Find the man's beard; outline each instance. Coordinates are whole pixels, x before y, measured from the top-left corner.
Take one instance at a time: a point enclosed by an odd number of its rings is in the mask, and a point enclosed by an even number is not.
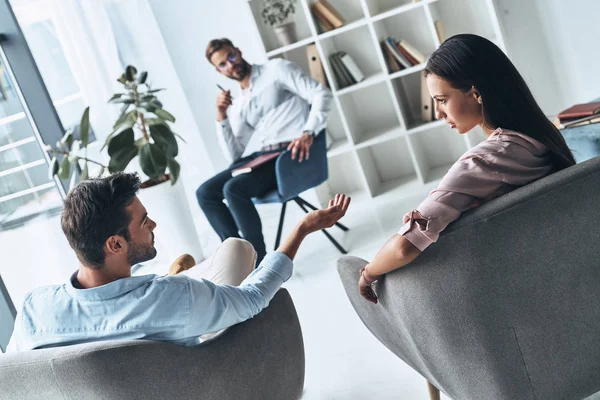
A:
[[[239,72],[230,74],[227,76],[230,78],[239,81],[243,80],[248,74],[249,73],[250,65],[244,60],[243,59],[239,65],[239,68],[240,66]]]
[[[157,251],[154,245],[154,234],[153,237],[153,242],[148,244],[137,244],[129,241],[128,252],[127,256],[129,265],[133,265],[148,261],[156,257]]]

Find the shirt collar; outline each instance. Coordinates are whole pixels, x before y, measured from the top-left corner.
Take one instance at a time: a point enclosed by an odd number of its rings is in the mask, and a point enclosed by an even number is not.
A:
[[[157,275],[151,274],[150,275],[134,276],[119,279],[104,285],[88,289],[79,289],[75,287],[73,283],[76,278],[77,270],[65,285],[66,290],[72,297],[84,300],[103,300],[118,297],[124,294],[139,288],[145,285],[157,277]]]

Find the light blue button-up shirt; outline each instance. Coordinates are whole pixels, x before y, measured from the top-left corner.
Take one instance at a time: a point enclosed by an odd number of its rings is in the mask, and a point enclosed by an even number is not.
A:
[[[15,323],[15,328],[8,347],[9,352],[106,340],[124,340],[141,339],[162,341],[185,345],[200,344],[199,336],[206,333],[215,332],[251,318],[265,308],[283,283],[292,275],[293,263],[287,256],[278,251],[267,255],[256,270],[243,281],[240,286],[218,285],[206,280],[197,280],[184,275],[164,276],[153,275],[135,276],[120,279],[105,285],[89,289],[76,289],[70,281],[64,285],[39,288],[28,294]]]

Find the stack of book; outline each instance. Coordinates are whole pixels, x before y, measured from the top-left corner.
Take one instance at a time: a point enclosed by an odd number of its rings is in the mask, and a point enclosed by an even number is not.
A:
[[[338,28],[344,25],[345,21],[343,17],[339,13],[327,0],[317,0],[311,7],[312,13],[316,21],[321,33],[333,30]]]
[[[350,55],[343,51],[339,51],[330,55],[329,58],[335,79],[337,83],[337,87],[340,89],[350,86],[364,80],[365,76],[354,61]]]
[[[391,73],[399,71],[425,62],[425,56],[421,53],[413,46],[405,40],[396,41],[393,37],[390,36],[380,43],[385,57],[389,72]]]
[[[588,103],[577,104],[561,112],[558,116],[561,127],[566,128],[579,126],[592,123],[600,123],[600,101],[596,101]]]

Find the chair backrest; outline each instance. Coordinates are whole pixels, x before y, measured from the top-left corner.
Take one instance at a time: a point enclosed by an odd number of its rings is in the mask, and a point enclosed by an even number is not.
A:
[[[448,227],[434,244],[412,263],[385,276],[375,287],[381,303],[374,305],[359,297],[356,287],[360,268],[366,263],[355,257],[339,259],[338,269],[348,296],[363,322],[384,345],[453,399],[580,399],[600,391],[600,308],[597,303],[600,298],[600,156],[543,178],[470,211]]]
[[[278,191],[283,201],[288,201],[303,192],[319,185],[328,179],[328,168],[325,130],[322,130],[315,138],[310,150],[310,154],[309,159],[301,162],[291,159],[291,151],[285,151],[277,158],[276,165],[276,173],[277,177]]]
[[[286,289],[281,289],[271,301],[268,307],[252,319],[232,327],[220,335],[198,346],[186,347],[166,343],[146,341],[107,341],[0,355],[0,400],[29,399],[101,399],[105,400],[130,399],[203,399],[210,400],[233,399],[298,399],[302,394],[305,370],[304,349],[301,328],[292,299]]]

